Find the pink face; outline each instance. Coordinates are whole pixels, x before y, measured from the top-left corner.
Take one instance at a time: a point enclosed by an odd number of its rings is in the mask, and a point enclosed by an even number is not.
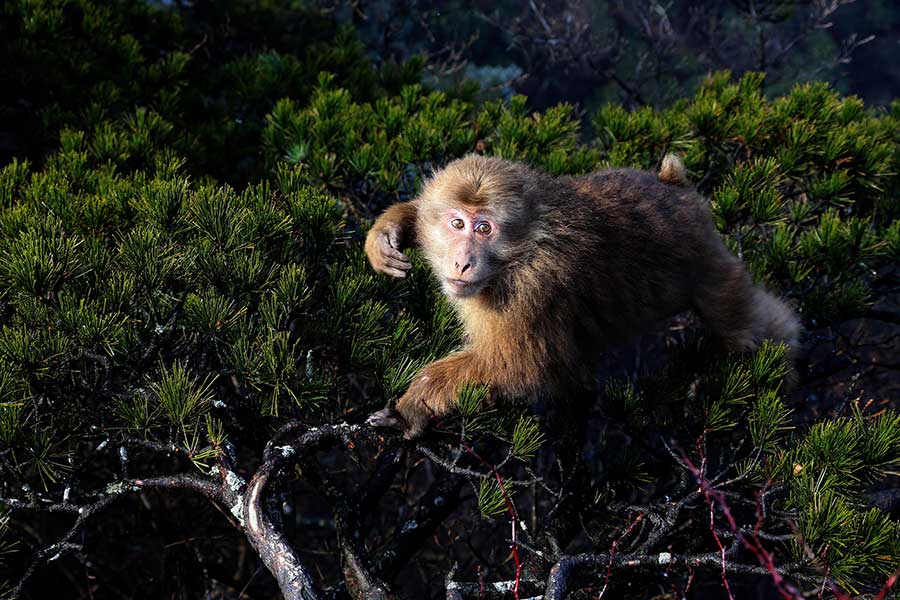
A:
[[[499,227],[491,217],[482,213],[466,211],[460,207],[446,212],[442,217],[444,232],[447,242],[443,268],[442,284],[447,293],[454,297],[464,298],[477,294],[489,280],[493,270],[488,259],[490,248],[497,238]]]

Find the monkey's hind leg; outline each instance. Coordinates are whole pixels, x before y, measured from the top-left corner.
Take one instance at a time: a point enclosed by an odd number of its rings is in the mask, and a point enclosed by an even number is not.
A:
[[[721,341],[727,351],[744,352],[753,350],[765,339],[784,342],[788,347],[788,357],[791,362],[799,348],[799,338],[801,327],[796,315],[790,306],[769,292],[753,284],[751,277],[742,263],[722,246],[710,268],[705,269],[694,294],[693,305],[707,326]]]

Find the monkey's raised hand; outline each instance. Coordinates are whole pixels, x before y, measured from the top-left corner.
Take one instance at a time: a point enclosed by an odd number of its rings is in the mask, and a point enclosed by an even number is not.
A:
[[[395,277],[404,278],[412,267],[408,257],[400,251],[403,234],[403,230],[400,224],[391,222],[380,224],[376,222],[366,239],[365,250],[370,262],[375,270]]]

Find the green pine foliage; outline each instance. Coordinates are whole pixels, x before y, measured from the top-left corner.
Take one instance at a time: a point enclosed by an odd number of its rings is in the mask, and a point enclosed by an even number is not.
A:
[[[519,419],[515,426],[511,442],[512,447],[511,451],[513,455],[520,459],[529,459],[533,457],[545,440],[545,436],[542,432],[539,424],[535,418],[527,415],[522,415]]]
[[[478,508],[481,515],[486,518],[494,518],[504,514],[507,510],[507,506],[503,490],[496,480],[486,478],[481,480],[478,491],[477,500]]]
[[[885,412],[873,417],[866,417],[857,406],[852,417],[814,425],[795,447],[781,455],[777,467],[791,483],[787,505],[798,513],[797,525],[799,534],[793,544],[794,555],[802,558],[810,553],[828,568],[835,578],[855,592],[865,580],[888,575],[896,569],[900,552],[900,525],[879,510],[858,504],[859,494],[874,482],[898,473],[900,465],[900,413]]]
[[[492,101],[476,106],[439,91],[428,91],[420,85],[406,86],[397,97],[379,99],[373,103],[357,103],[347,90],[336,86],[333,76],[322,76],[307,106],[300,106],[292,99],[281,100],[267,117],[267,124],[262,134],[266,153],[270,161],[304,165],[309,181],[355,198],[363,205],[384,196],[405,198],[415,193],[430,168],[462,155],[476,147],[505,158],[530,161],[556,175],[588,172],[600,157],[598,151],[579,144],[580,126],[573,107],[566,105],[557,106],[544,113],[529,113],[524,96],[513,97],[509,103]]]
[[[386,62],[376,68],[352,28],[338,25],[328,11],[283,0],[260,3],[244,0],[194,4],[92,0],[12,0],[0,8],[1,49],[5,67],[0,74],[0,86],[21,91],[20,101],[0,104],[3,127],[13,133],[14,153],[38,159],[54,147],[59,130],[69,127],[78,129],[109,128],[108,118],[132,114],[138,106],[154,112],[176,128],[174,144],[180,155],[188,156],[197,173],[212,174],[223,180],[243,182],[260,172],[257,141],[265,114],[283,97],[307,98],[322,71],[334,73],[353,94],[367,101],[420,79],[423,63],[418,57],[401,64]],[[137,143],[130,148],[114,142],[117,131],[111,130],[95,139],[98,152],[133,152]]]

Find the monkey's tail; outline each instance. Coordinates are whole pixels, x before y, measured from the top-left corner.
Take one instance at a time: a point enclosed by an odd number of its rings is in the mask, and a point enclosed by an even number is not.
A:
[[[681,158],[674,154],[668,152],[662,160],[658,177],[664,183],[686,187],[690,186],[685,167]]]

